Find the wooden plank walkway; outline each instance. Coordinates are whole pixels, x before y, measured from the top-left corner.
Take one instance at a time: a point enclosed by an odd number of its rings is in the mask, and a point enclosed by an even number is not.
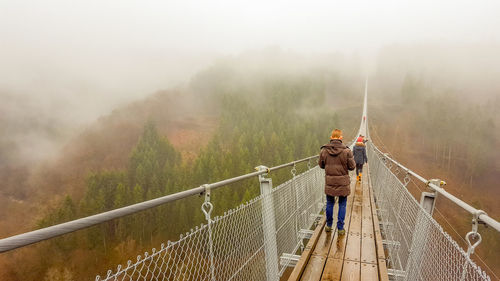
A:
[[[324,217],[314,232],[292,273],[287,281],[316,281],[320,280],[327,281],[346,280],[353,281],[357,280],[368,281],[389,281],[385,261],[385,255],[380,234],[379,223],[368,177],[368,165],[365,165],[365,176],[360,184],[353,175],[351,179],[351,194],[348,198],[345,223],[346,236],[338,236],[336,229],[328,233],[324,231],[325,221]],[[339,204],[335,203],[333,227],[336,226],[336,216]]]

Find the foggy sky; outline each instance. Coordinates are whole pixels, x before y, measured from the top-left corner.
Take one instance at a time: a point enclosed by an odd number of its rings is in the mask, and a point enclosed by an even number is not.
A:
[[[285,50],[309,55],[319,53],[339,52],[358,57],[363,61],[373,63],[379,50],[386,45],[434,43],[439,44],[498,44],[500,40],[500,1],[291,1],[237,1],[233,0],[213,1],[84,1],[50,0],[44,1],[0,0],[0,98],[7,94],[25,98],[10,99],[9,107],[19,106],[21,112],[27,109],[11,100],[28,100],[30,110],[53,113],[71,123],[90,122],[118,105],[146,96],[155,91],[187,82],[191,75],[210,64],[216,57],[237,55],[248,50],[277,46]]]
[[[499,20],[500,4],[496,1],[291,1],[233,1],[78,1],[3,1],[0,7],[2,46],[9,51],[20,47],[26,51],[64,50],[68,48],[76,48],[87,50],[89,54],[117,52],[119,56],[130,51],[152,51],[175,50],[228,52],[235,53],[250,48],[258,48],[269,45],[277,45],[302,51],[329,51],[334,50],[368,52],[385,44],[398,42],[447,41],[469,42],[500,39]]]
[[[357,54],[364,58],[374,57],[380,47],[395,43],[450,42],[500,42],[500,1],[494,1],[240,1],[229,0],[221,1],[27,1],[1,0],[0,6],[0,88],[10,88],[28,91],[34,87],[47,88],[62,95],[95,95],[114,96],[119,94],[136,97],[185,80],[190,75],[219,55],[237,54],[246,50],[274,46],[305,53],[338,51]]]

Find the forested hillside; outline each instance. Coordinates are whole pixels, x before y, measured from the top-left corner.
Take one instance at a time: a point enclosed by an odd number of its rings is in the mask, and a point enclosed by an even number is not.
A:
[[[160,92],[144,101],[123,108],[100,120],[65,148],[65,153],[57,162],[41,170],[48,172],[42,186],[47,189],[37,191],[39,200],[45,199],[48,203],[41,211],[38,219],[31,222],[32,228],[44,227],[150,199],[253,171],[254,167],[262,164],[272,166],[317,153],[320,145],[328,141],[329,132],[336,127],[342,128],[340,117],[325,104],[326,97],[335,98],[344,96],[345,103],[355,99],[336,89],[357,91],[339,78],[332,80],[320,72],[280,74],[259,70],[250,74],[224,64],[215,65],[193,78],[189,88],[173,92]],[[128,259],[133,259],[136,254],[149,249],[178,236],[204,221],[200,207],[202,197],[183,200],[33,246],[2,256],[1,265],[2,279],[15,280],[87,280]],[[247,181],[215,191],[213,195],[216,215],[247,201],[259,194],[256,179]],[[272,174],[275,185],[290,177],[289,170]],[[173,122],[180,115],[186,117],[183,122]],[[357,120],[348,114],[347,120]],[[61,175],[59,168],[66,173]],[[28,185],[27,190],[35,189]]]
[[[500,222],[500,129],[500,1],[296,1],[97,1],[75,0],[28,1],[0,0],[0,240],[13,236],[245,174],[262,165],[270,167],[317,154],[336,128],[343,130],[345,143],[355,138],[359,128],[366,80],[368,87],[368,107],[369,141],[428,180],[438,178],[447,182],[445,189]],[[0,254],[0,281],[32,281],[93,280],[144,253],[185,235],[206,221],[201,208],[204,199],[201,194],[45,241]],[[253,199],[260,191],[257,177],[213,190],[214,217]],[[439,196],[434,218],[465,249],[464,237],[471,228],[471,215]],[[500,233],[480,225],[483,239],[472,258],[495,279],[500,280]],[[274,187],[291,178],[290,168],[271,172]],[[412,185],[410,191],[418,201],[426,184]],[[188,257],[177,270],[187,272],[193,265]],[[303,172],[308,165],[301,162],[296,171]],[[386,246],[397,247],[397,241],[390,241]]]
[[[259,165],[271,166],[312,155],[326,142],[333,127],[344,129],[346,139],[353,137],[359,125],[364,80],[353,63],[351,71],[334,71],[326,66],[334,59],[319,65],[298,65],[283,58],[283,53],[273,51],[271,56],[253,53],[234,59],[222,60],[194,76],[186,86],[160,91],[144,99],[119,108],[90,125],[70,140],[56,156],[39,163],[21,164],[6,157],[0,166],[1,193],[0,200],[0,234],[4,237],[117,208],[249,172]],[[499,218],[497,176],[500,171],[500,155],[496,148],[500,143],[498,106],[500,101],[494,87],[487,87],[487,94],[471,92],[470,88],[450,86],[449,77],[436,80],[434,75],[409,68],[399,68],[400,63],[392,56],[394,49],[382,54],[376,74],[369,82],[369,111],[372,141],[398,160],[426,178],[441,178],[447,182],[447,190],[495,218]],[[109,269],[169,240],[177,240],[178,236],[205,221],[200,208],[203,197],[193,197],[5,254],[0,256],[0,280],[89,280]],[[256,196],[259,191],[257,180],[253,179],[216,190],[212,197],[216,216]],[[436,218],[447,232],[465,248],[462,238],[470,229],[470,215],[443,199],[438,197]],[[500,245],[496,231],[482,227],[483,240],[473,259],[488,271],[480,258],[499,276]],[[290,177],[290,170],[272,173],[274,185]],[[12,143],[0,143],[1,154],[8,156]]]
[[[500,134],[498,130],[499,119],[498,108],[500,104],[499,95],[487,93],[496,91],[494,87],[485,92],[474,92],[451,86],[447,83],[449,76],[444,81],[414,72],[408,72],[399,76],[381,71],[373,82],[369,108],[371,118],[370,129],[372,140],[378,147],[394,156],[397,160],[426,178],[438,178],[447,182],[445,189],[476,208],[484,210],[493,218],[500,218],[498,179],[500,172],[500,153],[497,148],[500,143]],[[471,231],[471,215],[446,199],[438,196],[437,207],[434,217],[442,226],[462,247],[467,248],[464,238],[466,233]],[[490,270],[500,277],[500,242],[497,231],[480,226],[483,241],[477,249],[473,259],[495,279]],[[413,190],[418,201],[422,190]],[[473,94],[480,98],[472,99]]]

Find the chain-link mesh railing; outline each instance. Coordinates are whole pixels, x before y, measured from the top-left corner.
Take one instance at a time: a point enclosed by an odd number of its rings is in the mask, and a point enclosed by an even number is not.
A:
[[[400,180],[390,169],[391,163],[384,161],[384,157],[374,150],[373,144],[368,144],[368,156],[370,168],[370,176],[386,247],[388,267],[393,271],[393,280],[448,280],[452,281],[463,280],[490,280],[489,276],[474,263],[465,252],[420,205],[407,189],[408,179]]]
[[[299,236],[299,229],[309,229],[315,220],[315,215],[321,211],[322,207],[324,179],[323,175],[324,171],[315,167],[272,189],[271,193],[259,196],[219,217],[209,219],[210,223],[200,226],[180,237],[178,241],[166,243],[158,250],[154,249],[149,253],[137,257],[136,261],[130,261],[124,266],[119,265],[115,270],[109,270],[104,278],[97,276],[96,280],[196,280],[267,280],[266,273],[266,243],[263,218],[270,212],[274,212],[275,233],[277,254],[272,260],[278,261],[283,253],[294,254],[301,245],[302,240]],[[274,264],[278,275],[282,273],[287,264]],[[272,203],[271,208],[266,208],[265,200]],[[280,276],[276,276],[270,280],[278,280]]]

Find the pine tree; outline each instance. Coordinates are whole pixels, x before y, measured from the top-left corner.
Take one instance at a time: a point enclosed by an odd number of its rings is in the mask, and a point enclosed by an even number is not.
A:
[[[134,215],[133,234],[134,239],[140,243],[142,246],[144,235],[144,222],[145,216],[143,212]],[[142,187],[140,185],[136,185],[133,190],[133,203],[139,203],[143,201],[144,199],[144,195]]]

